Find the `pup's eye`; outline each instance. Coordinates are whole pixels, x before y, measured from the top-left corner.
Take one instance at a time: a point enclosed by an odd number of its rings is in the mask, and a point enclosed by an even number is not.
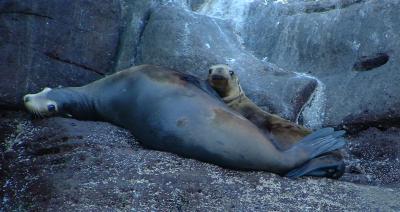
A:
[[[209,69],[209,74],[213,73],[212,72],[212,69]]]
[[[229,72],[231,76],[234,75],[234,71],[229,71]]]
[[[50,112],[54,112],[56,109],[55,105],[51,104],[47,106],[48,111]]]

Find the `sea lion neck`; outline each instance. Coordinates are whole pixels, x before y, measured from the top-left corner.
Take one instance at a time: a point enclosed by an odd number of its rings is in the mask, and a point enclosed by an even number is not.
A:
[[[94,104],[93,97],[89,95],[82,89],[78,87],[71,87],[67,88],[62,88],[54,89],[48,93],[48,98],[49,98],[57,102],[59,108],[59,112],[61,116],[71,117],[84,120],[98,120],[99,118],[97,111]]]
[[[230,80],[230,81],[223,95],[221,95],[222,98],[225,103],[228,104],[236,100],[242,98],[240,97],[244,96],[244,93],[239,84],[236,80]]]

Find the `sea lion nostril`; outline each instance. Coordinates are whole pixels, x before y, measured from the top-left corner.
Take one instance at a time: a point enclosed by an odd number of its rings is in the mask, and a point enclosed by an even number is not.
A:
[[[213,75],[212,78],[212,80],[225,80],[225,77],[218,75]]]
[[[28,96],[26,96],[23,98],[24,102],[28,102],[32,99]]]

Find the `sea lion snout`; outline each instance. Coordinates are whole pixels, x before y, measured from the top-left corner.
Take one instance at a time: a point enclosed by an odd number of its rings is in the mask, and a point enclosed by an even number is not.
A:
[[[48,116],[53,114],[57,112],[58,110],[58,106],[56,102],[50,99],[46,96],[49,91],[51,91],[51,89],[50,88],[46,88],[41,91],[41,92],[34,94],[28,94],[23,97],[24,104],[27,110],[39,116]]]
[[[207,80],[211,87],[215,90],[216,90],[220,97],[225,98],[228,96],[232,96],[233,94],[236,98],[236,96],[240,95],[241,91],[239,84],[238,86],[238,81],[237,77],[234,72],[228,65],[222,64],[218,64],[210,67],[208,76]]]
[[[31,101],[32,97],[31,99],[31,94],[26,94],[28,95],[25,95],[23,99],[26,104],[28,102]]]
[[[212,75],[211,79],[212,77],[212,80],[227,80],[224,76],[218,75]]]
[[[209,81],[216,80],[225,80],[229,81],[230,79],[234,77],[234,73],[228,65],[222,64],[218,64],[210,67],[209,71],[208,78]]]
[[[31,99],[30,94],[27,95],[26,94],[23,98],[23,101],[26,103],[30,101]]]

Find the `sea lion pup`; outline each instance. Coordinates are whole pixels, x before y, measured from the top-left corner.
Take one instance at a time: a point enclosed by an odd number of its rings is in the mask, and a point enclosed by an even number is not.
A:
[[[289,121],[278,116],[267,112],[263,110],[250,100],[245,94],[240,85],[238,77],[230,67],[223,64],[218,64],[210,67],[207,81],[215,90],[229,107],[241,114],[261,129],[268,130],[283,149],[286,149],[304,137],[312,132],[312,131],[302,126]]]
[[[157,150],[170,152],[183,156],[215,164],[224,167],[243,170],[262,170],[277,173],[283,175],[293,170],[311,159],[323,154],[344,147],[345,141],[341,137],[345,132],[335,132],[330,128],[322,129],[309,135],[288,150],[282,151],[276,148],[271,142],[256,126],[239,114],[228,107],[218,97],[214,96],[215,92],[207,83],[192,76],[156,66],[146,65],[141,65],[124,70],[81,87],[72,87],[52,89],[46,89],[36,94],[29,94],[24,97],[25,106],[31,112],[43,116],[62,115],[84,120],[103,120],[128,129],[144,146]]]
[[[274,142],[282,150],[286,150],[312,132],[311,130],[273,114],[267,112],[263,110],[250,100],[245,94],[240,85],[238,77],[228,65],[218,64],[210,67],[207,79],[208,82],[220,96],[227,105],[232,109],[238,112],[257,126]],[[340,152],[336,152],[335,154],[323,156],[316,161],[315,160],[307,165],[308,173],[301,173],[310,176],[318,176],[322,175],[327,177],[336,178],[340,177],[344,172],[344,163]],[[293,171],[291,175],[295,174]]]

